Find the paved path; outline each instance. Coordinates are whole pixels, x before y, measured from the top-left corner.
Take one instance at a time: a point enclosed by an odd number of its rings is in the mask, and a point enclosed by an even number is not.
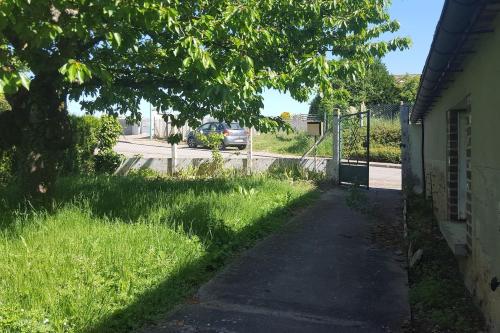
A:
[[[400,332],[402,323],[409,317],[406,273],[402,266],[403,259],[400,252],[382,247],[373,240],[374,226],[393,228],[401,214],[400,192],[392,190],[371,190],[367,192],[371,214],[380,218],[376,220],[351,209],[346,204],[347,190],[335,189],[325,193],[319,201],[295,217],[283,231],[272,235],[234,261],[228,268],[200,289],[197,297],[199,303],[185,305],[157,325],[143,330],[149,333],[178,332],[307,332]]]

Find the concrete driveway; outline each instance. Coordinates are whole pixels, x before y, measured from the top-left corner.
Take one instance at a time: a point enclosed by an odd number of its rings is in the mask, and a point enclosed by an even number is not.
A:
[[[171,157],[171,145],[164,141],[154,140],[149,140],[149,137],[141,135],[130,135],[128,136],[120,136],[118,144],[115,147],[115,151],[127,157],[133,157],[139,155],[145,158],[167,158]],[[398,165],[393,165],[381,163],[370,163],[370,187],[376,188],[401,190],[401,171]],[[190,148],[184,144],[179,144],[177,151],[177,158],[211,158],[211,150],[204,148]],[[246,158],[247,154],[246,150],[240,151],[236,148],[229,148],[221,152],[226,159],[235,158]],[[253,158],[275,158],[279,157],[294,158],[298,157],[294,155],[288,155],[257,151],[253,151]]]
[[[350,208],[346,200],[350,191],[338,188],[323,194],[322,198],[292,220],[283,231],[272,235],[234,261],[228,268],[200,289],[194,301],[167,315],[155,325],[142,329],[143,333],[194,332],[214,333],[219,332],[284,332],[337,332],[341,333],[366,332],[375,333],[402,332],[409,315],[407,276],[404,267],[405,258],[399,247],[386,247],[373,236],[375,228],[401,226],[401,200],[400,191],[386,190],[372,190],[367,192],[366,207],[370,213],[366,215]]]

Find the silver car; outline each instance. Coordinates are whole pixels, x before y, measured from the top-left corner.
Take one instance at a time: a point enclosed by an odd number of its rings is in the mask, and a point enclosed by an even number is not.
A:
[[[222,150],[228,147],[236,147],[240,150],[244,150],[246,148],[248,141],[248,132],[244,129],[237,123],[230,123],[230,124],[218,122],[210,122],[204,124],[194,131],[192,131],[188,134],[187,143],[190,148],[195,148],[203,145],[197,138],[196,133],[200,133],[206,135],[212,132],[215,132],[223,134],[224,138],[221,143],[220,149]]]

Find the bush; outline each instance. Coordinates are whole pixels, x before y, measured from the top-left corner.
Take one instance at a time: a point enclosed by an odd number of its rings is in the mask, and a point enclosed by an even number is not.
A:
[[[376,146],[370,149],[370,160],[373,162],[377,162],[394,163],[398,164],[401,163],[401,151],[399,147],[387,146]]]
[[[117,144],[119,136],[122,132],[122,128],[119,122],[116,117],[110,116],[104,116],[100,118],[99,128],[97,133],[98,147],[99,151],[108,151],[113,150],[114,146]]]
[[[105,151],[101,151],[94,157],[95,163],[95,171],[98,173],[111,174],[115,172],[121,164],[122,160],[122,155],[118,154],[110,149]]]
[[[108,116],[102,116],[100,120],[99,128],[97,133],[98,145],[98,152],[95,158],[95,171],[98,173],[113,174],[118,168],[122,161],[122,155],[116,153],[113,149],[116,144],[117,144],[119,136],[122,131],[122,127],[116,117]]]
[[[115,171],[121,162],[121,156],[112,151],[115,146],[122,131],[122,128],[116,117],[106,116],[99,118],[92,116],[85,116],[81,117],[73,116],[70,119],[73,137],[71,148],[67,149],[64,155],[62,169],[62,174],[90,174],[96,172],[110,173]]]
[[[98,137],[98,133],[100,125],[100,119],[92,116],[82,116],[84,117],[71,116],[70,121],[73,137],[71,147],[65,151],[62,168],[64,174],[87,174],[95,172],[94,154],[99,144]]]
[[[399,147],[401,142],[401,128],[400,123],[396,121],[377,119],[373,119],[371,122],[370,131],[370,135],[371,143],[376,146],[378,145],[383,146],[395,147]]]

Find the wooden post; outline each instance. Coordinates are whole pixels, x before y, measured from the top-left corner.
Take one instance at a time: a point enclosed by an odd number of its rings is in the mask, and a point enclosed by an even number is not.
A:
[[[332,127],[333,135],[333,149],[332,154],[333,152],[332,165],[332,179],[334,184],[340,184],[340,113],[338,109],[334,110],[333,119],[333,129]]]
[[[252,174],[253,162],[252,164],[253,154],[253,129],[251,126],[249,129],[248,143],[247,150],[247,174]]]
[[[407,189],[407,182],[411,174],[410,156],[409,133],[409,106],[402,103],[401,101],[400,111],[401,133],[401,151],[402,173],[402,186],[403,192],[408,191],[413,189]]]

